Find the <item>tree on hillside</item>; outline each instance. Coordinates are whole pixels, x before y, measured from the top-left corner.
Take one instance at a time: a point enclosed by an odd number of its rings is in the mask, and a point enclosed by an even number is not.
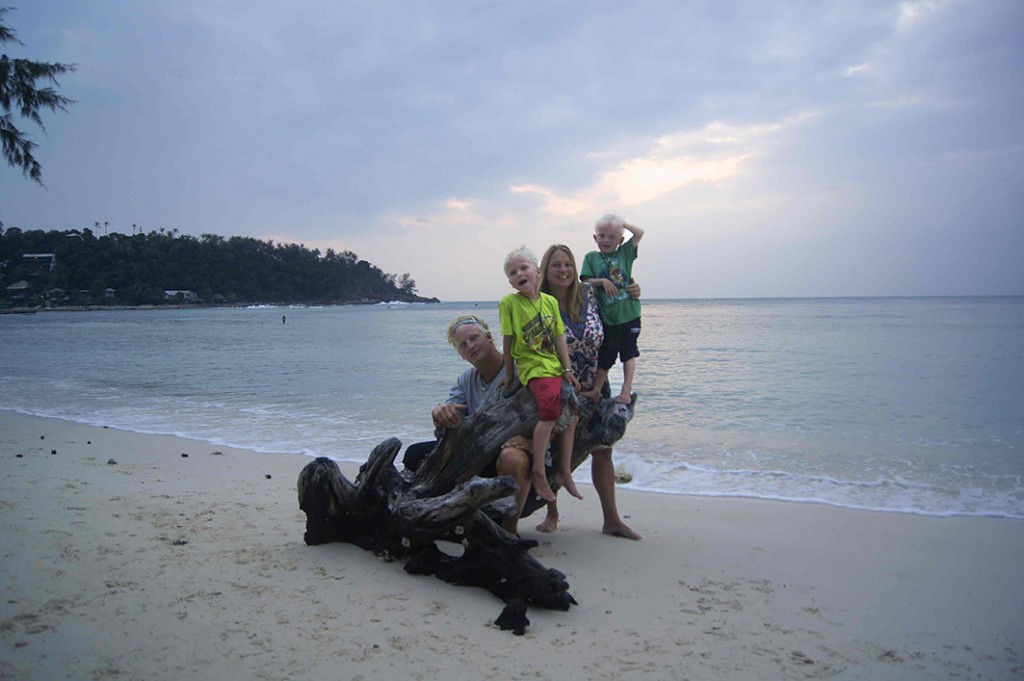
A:
[[[24,59],[11,59],[4,53],[0,58],[0,106],[3,112],[0,116],[0,136],[4,157],[11,166],[20,167],[24,175],[42,185],[41,167],[32,152],[37,145],[29,140],[15,125],[12,110],[16,110],[20,116],[34,122],[45,132],[45,127],[39,114],[41,109],[67,111],[66,107],[75,102],[57,93],[52,87],[36,88],[36,81],[48,81],[58,86],[57,76],[75,70],[76,66],[70,64],[37,62]],[[8,43],[23,44],[16,37],[14,31],[0,23],[0,44]],[[0,22],[11,8],[0,6]]]
[[[26,279],[39,294],[56,289],[91,294],[96,304],[162,304],[165,290],[190,290],[206,301],[219,294],[231,302],[258,302],[315,304],[370,303],[389,301],[430,302],[415,294],[416,284],[409,273],[398,276],[387,273],[349,251],[320,253],[300,245],[262,241],[249,237],[224,237],[207,233],[199,237],[177,234],[177,229],[141,232],[129,236],[115,231],[101,235],[88,228],[59,231],[24,230],[12,225],[0,231],[0,280],[15,281]],[[53,269],[42,268],[22,256],[33,253],[52,253],[55,257]],[[106,297],[105,288],[115,289],[115,298]],[[4,307],[4,288],[0,286],[0,307]]]
[[[411,277],[409,273],[403,273],[398,279],[396,284],[399,289],[411,295],[416,293],[417,286],[415,280]]]

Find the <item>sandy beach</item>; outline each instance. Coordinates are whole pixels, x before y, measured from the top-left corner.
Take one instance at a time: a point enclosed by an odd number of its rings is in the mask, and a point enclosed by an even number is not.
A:
[[[620,511],[644,539],[638,543],[601,535],[599,506],[592,487],[581,486],[585,501],[564,500],[559,532],[546,536],[532,530],[539,516],[523,521],[523,535],[541,541],[533,553],[543,564],[565,572],[579,605],[566,613],[531,608],[526,636],[515,636],[492,625],[503,604],[489,593],[405,574],[399,562],[387,563],[349,544],[305,547],[295,488],[296,476],[309,459],[296,455],[254,453],[171,437],[151,436],[0,412],[3,603],[0,610],[0,677],[7,679],[259,679],[490,678],[589,679],[1000,679],[1024,678],[1024,522],[990,518],[939,518],[761,501],[618,492]],[[358,467],[342,465],[350,479]]]

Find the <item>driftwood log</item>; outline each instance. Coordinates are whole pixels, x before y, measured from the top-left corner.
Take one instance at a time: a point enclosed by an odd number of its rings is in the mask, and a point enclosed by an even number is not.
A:
[[[412,574],[432,574],[449,583],[487,588],[509,605],[502,617],[522,613],[520,624],[500,625],[521,632],[525,623],[525,603],[566,611],[575,602],[563,573],[543,566],[527,552],[538,543],[506,532],[498,523],[515,513],[516,482],[511,477],[481,478],[478,473],[496,460],[502,444],[513,435],[531,436],[538,415],[535,401],[528,390],[520,389],[510,394],[496,394],[470,417],[463,417],[456,428],[437,430],[438,442],[415,471],[397,470],[394,463],[402,444],[396,437],[383,441],[372,452],[353,482],[348,481],[331,459],[321,457],[308,464],[298,477],[298,502],[307,519],[304,539],[309,546],[335,541],[352,543],[388,560],[407,558],[405,570]],[[580,414],[572,459],[574,469],[596,448],[609,446],[620,439],[633,415],[635,402],[625,406],[608,399],[595,403],[579,400],[567,384],[563,389],[563,416],[556,425],[556,432],[564,430],[575,412]],[[438,541],[462,546],[461,556],[440,550]],[[542,506],[543,502],[530,494],[524,516]]]

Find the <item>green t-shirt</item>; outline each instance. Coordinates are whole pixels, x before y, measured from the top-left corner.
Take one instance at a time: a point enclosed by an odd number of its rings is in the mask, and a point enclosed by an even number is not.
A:
[[[506,296],[499,301],[499,317],[502,334],[513,337],[511,353],[516,362],[519,379],[524,386],[534,377],[559,377],[564,373],[554,341],[566,331],[559,311],[557,300],[548,294],[541,293],[539,299],[532,300],[517,292]]]
[[[614,254],[607,256],[598,251],[586,253],[580,273],[581,278],[601,278],[611,280],[619,290],[615,297],[608,296],[601,287],[595,285],[594,290],[597,295],[601,319],[607,325],[617,325],[629,322],[642,316],[640,300],[631,298],[624,288],[632,281],[632,265],[637,256],[637,248],[632,238],[621,245]]]

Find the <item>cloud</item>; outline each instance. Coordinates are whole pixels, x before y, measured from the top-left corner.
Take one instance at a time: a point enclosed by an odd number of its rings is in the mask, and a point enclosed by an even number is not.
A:
[[[943,10],[952,4],[954,0],[912,0],[899,3],[899,11],[895,24],[896,30],[905,31],[913,29],[928,18]]]
[[[935,291],[921,273],[937,273],[962,254],[964,266],[942,273],[947,292],[1024,291],[1022,276],[1006,259],[1024,217],[1016,194],[1024,179],[1024,70],[1019,27],[1024,24],[1024,5],[1016,0],[838,3],[654,3],[636,6],[501,3],[459,10],[442,3],[311,3],[295,8],[259,1],[144,3],[50,0],[29,4],[14,16],[30,57],[77,62],[80,70],[61,80],[61,91],[79,101],[68,114],[47,116],[47,138],[38,138],[48,191],[21,182],[16,172],[0,178],[0,220],[23,228],[60,229],[106,222],[114,229],[177,227],[184,232],[249,235],[355,252],[387,272],[411,272],[422,293],[450,299],[497,299],[508,286],[500,270],[503,253],[523,243],[538,251],[555,240],[587,251],[594,219],[611,210],[648,229],[638,273],[651,296],[732,295]],[[907,253],[923,253],[932,264],[906,276]],[[938,229],[948,238],[919,248]],[[879,242],[900,252],[880,255]],[[970,237],[985,228],[985,244]]]
[[[698,129],[670,132],[644,143],[638,154],[609,164],[603,164],[608,154],[597,152],[590,156],[606,167],[599,167],[591,183],[571,193],[560,194],[557,189],[537,183],[517,185],[510,188],[513,193],[532,194],[542,197],[542,211],[555,216],[570,217],[599,212],[610,206],[617,210],[634,208],[668,193],[696,184],[714,184],[737,177],[741,173],[744,162],[760,155],[780,136],[814,116],[813,112],[803,112],[778,121],[741,125],[716,121]]]
[[[745,162],[774,153],[786,139],[819,114],[808,111],[777,120],[740,125],[718,121],[690,130],[677,130],[636,142],[641,147],[631,154],[622,147],[583,154],[578,161],[589,169],[590,179],[579,189],[561,194],[539,182],[513,185],[505,195],[499,186],[493,193],[470,197],[449,197],[414,213],[397,211],[379,217],[366,236],[350,234],[343,240],[317,242],[320,247],[354,251],[373,262],[391,262],[398,271],[412,271],[422,293],[448,298],[497,298],[504,293],[505,280],[498,276],[501,255],[522,243],[540,252],[548,243],[563,242],[582,252],[589,249],[593,220],[610,209],[625,211],[628,216],[656,220],[661,208],[655,205],[674,192],[673,210],[693,215],[753,211],[773,200],[762,195],[740,195],[735,185],[744,178]],[[742,223],[719,220],[713,230],[699,224],[687,234],[688,239],[714,240],[742,234]],[[664,226],[658,240],[671,249],[675,230]],[[477,282],[476,295],[466,295],[466,281]]]
[[[869,74],[875,70],[875,65],[871,62],[865,62],[848,67],[844,70],[844,74],[848,77],[860,76]]]

